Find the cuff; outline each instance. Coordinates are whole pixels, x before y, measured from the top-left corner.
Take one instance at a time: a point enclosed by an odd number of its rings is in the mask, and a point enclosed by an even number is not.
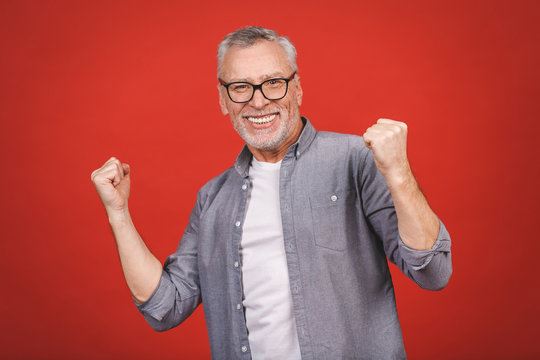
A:
[[[450,236],[443,223],[439,220],[440,227],[436,242],[434,244],[431,249],[425,250],[416,250],[409,247],[402,241],[401,237],[398,236],[399,240],[399,250],[402,258],[413,270],[418,271],[428,266],[434,256],[439,253],[444,252],[450,252],[451,242]]]
[[[160,322],[169,311],[173,307],[168,302],[173,302],[175,298],[174,295],[175,289],[169,275],[166,271],[163,271],[158,285],[148,300],[142,304],[138,304],[132,296],[134,303],[142,315],[148,315]]]

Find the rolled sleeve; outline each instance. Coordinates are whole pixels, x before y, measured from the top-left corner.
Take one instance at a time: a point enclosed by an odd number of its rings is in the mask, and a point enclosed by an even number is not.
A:
[[[158,285],[154,292],[146,302],[138,304],[133,297],[133,300],[137,308],[143,315],[151,317],[159,321],[161,321],[173,306],[173,302],[175,301],[175,288],[173,283],[171,282],[169,274],[165,271],[163,271]]]
[[[450,237],[443,223],[440,221],[440,230],[436,241],[432,248],[428,250],[415,250],[408,247],[399,238],[398,245],[401,269],[406,275],[418,284],[421,288],[434,291],[443,289],[449,281],[453,270],[452,268],[451,253],[450,249],[451,243]]]
[[[423,250],[416,250],[409,247],[402,241],[401,237],[399,237],[399,249],[402,258],[409,266],[413,270],[417,271],[423,269],[429,265],[435,255],[439,253],[449,253],[450,251],[451,243],[450,236],[443,223],[439,219],[439,232],[436,241],[431,249]]]

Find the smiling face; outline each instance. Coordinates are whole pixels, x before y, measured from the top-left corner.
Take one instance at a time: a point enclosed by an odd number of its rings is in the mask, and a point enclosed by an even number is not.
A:
[[[283,157],[289,146],[297,140],[302,130],[302,122],[298,111],[302,101],[302,91],[298,77],[290,81],[286,96],[279,100],[269,100],[264,97],[260,90],[255,91],[252,99],[246,103],[235,103],[230,100],[224,87],[219,85],[220,106],[224,115],[229,115],[235,129],[244,140],[255,157],[259,160],[268,160],[268,158],[278,161]],[[256,85],[271,78],[287,78],[291,76],[293,70],[282,47],[274,41],[261,40],[254,45],[246,48],[234,46],[227,51],[224,57],[220,77],[225,83],[240,81],[245,81]],[[277,160],[273,159],[277,156]]]

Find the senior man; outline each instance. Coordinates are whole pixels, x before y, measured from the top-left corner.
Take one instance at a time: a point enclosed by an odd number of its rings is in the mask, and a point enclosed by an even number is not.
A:
[[[316,131],[307,118],[299,115],[303,93],[296,63],[296,50],[289,40],[268,29],[249,27],[228,34],[218,47],[219,101],[223,114],[229,116],[234,127],[246,143],[233,166],[209,182],[200,190],[187,227],[175,253],[163,265],[149,251],[133,225],[129,213],[130,166],[112,157],[91,176],[106,209],[117,244],[125,277],[137,307],[154,330],[163,331],[179,325],[203,302],[212,356],[217,359],[393,359],[406,357],[396,309],[394,292],[386,257],[422,288],[437,290],[445,286],[452,272],[449,234],[429,206],[412,174],[406,155],[406,124],[388,119],[380,119],[366,131],[363,137]]]

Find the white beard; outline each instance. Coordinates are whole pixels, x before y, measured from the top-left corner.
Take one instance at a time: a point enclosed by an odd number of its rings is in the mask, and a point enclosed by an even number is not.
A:
[[[271,111],[265,110],[265,113],[279,112],[280,122],[276,133],[273,136],[267,135],[274,130],[272,127],[265,129],[255,130],[255,134],[246,131],[244,115],[239,115],[239,121],[233,121],[233,126],[238,133],[247,144],[259,150],[272,150],[278,148],[288,137],[291,130],[299,119],[298,114],[298,110],[297,108],[291,120],[288,113],[280,109],[276,111]]]

